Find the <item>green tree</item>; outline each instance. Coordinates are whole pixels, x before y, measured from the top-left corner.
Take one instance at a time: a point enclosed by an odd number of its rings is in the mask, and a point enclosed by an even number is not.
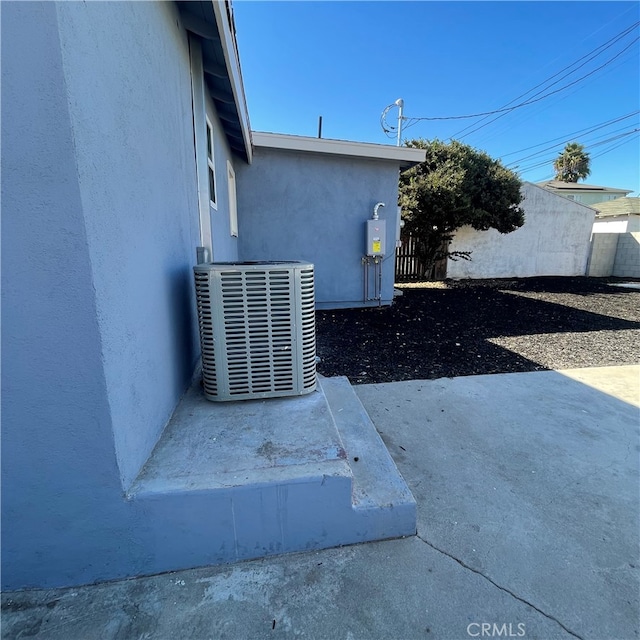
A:
[[[579,179],[583,179],[590,175],[590,156],[584,149],[584,145],[575,142],[566,144],[564,149],[554,161],[555,179],[564,182],[576,183]]]
[[[455,260],[459,258],[470,259],[469,252],[449,252],[449,246],[457,229],[467,224],[478,230],[495,229],[504,234],[514,231],[524,223],[524,212],[519,205],[522,200],[520,177],[487,154],[457,141],[447,143],[437,140],[418,139],[405,142],[408,147],[426,149],[426,160],[400,175],[399,201],[406,229],[415,237],[418,256],[424,267],[423,277],[428,277],[436,261],[446,257]]]

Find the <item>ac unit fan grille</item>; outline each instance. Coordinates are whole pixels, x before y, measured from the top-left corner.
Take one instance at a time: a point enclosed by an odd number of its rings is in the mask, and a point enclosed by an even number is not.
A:
[[[203,359],[203,376],[206,397],[213,400],[230,400],[303,394],[316,388],[315,344],[315,307],[313,266],[305,263],[269,263],[262,266],[258,263],[228,265],[214,264],[195,267],[195,276]]]

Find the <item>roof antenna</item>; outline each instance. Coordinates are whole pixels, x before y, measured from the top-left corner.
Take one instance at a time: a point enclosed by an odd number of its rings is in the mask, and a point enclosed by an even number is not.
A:
[[[322,116],[319,116],[318,127],[318,138],[322,138]]]

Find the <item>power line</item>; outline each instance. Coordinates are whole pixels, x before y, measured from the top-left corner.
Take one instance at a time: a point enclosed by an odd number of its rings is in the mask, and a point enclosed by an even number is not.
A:
[[[573,96],[579,92],[584,92],[591,85],[598,80],[626,63],[629,59],[629,53],[634,56],[634,52],[628,52],[611,65],[610,65],[602,72],[591,77],[562,93],[552,97],[548,100],[528,109],[524,109],[508,114],[511,118],[503,120],[502,126],[494,127],[490,127],[484,130],[485,135],[480,138],[475,144],[486,144],[497,137],[503,136],[517,127],[530,120],[537,114],[552,110],[557,108],[558,103],[569,100]],[[592,98],[586,97],[586,101]]]
[[[530,155],[519,158],[505,165],[507,167],[511,167],[518,164],[547,152],[548,151],[558,148],[558,143],[554,144]],[[588,147],[599,146],[602,142],[588,142],[581,138],[581,144]],[[622,127],[620,128],[609,132],[596,137],[594,141],[604,136],[619,132],[626,127]],[[561,144],[565,144],[571,141],[571,138],[563,140]],[[615,139],[618,136],[614,136],[611,140]],[[633,129],[632,131],[638,131],[638,129]],[[624,133],[619,135],[625,135]]]
[[[589,149],[610,143],[621,138],[629,138],[629,140],[625,140],[621,145],[634,139],[629,137],[640,132],[639,128],[614,136],[602,141],[589,145]],[[537,161],[532,164],[530,163],[523,167],[517,166],[512,169],[516,170],[520,173],[528,172],[540,167],[552,165],[555,159],[555,157]],[[604,152],[593,156],[589,155],[591,159],[604,155]]]
[[[498,109],[491,111],[473,114],[457,116],[449,116],[427,117],[411,118],[411,120],[418,121],[434,121],[451,120],[468,119],[488,115],[492,115],[500,113],[509,112],[540,101],[560,92],[578,83],[594,74],[598,71],[607,66],[624,53],[634,44],[640,39],[640,37],[636,37],[632,42],[627,45],[624,49],[600,66],[581,77],[557,89],[537,98],[526,101],[510,107]]]
[[[592,157],[591,159],[601,157],[613,151],[634,140],[632,137],[627,140],[625,140],[611,147]],[[543,182],[551,179],[555,176],[555,172],[554,174],[549,174],[539,179],[537,179],[533,182]],[[528,171],[533,169],[527,169]]]
[[[512,152],[510,152],[501,156],[503,158],[530,150],[546,144],[560,140],[565,141],[569,138],[583,134],[587,134],[610,125],[631,117],[640,113],[640,109],[625,115],[596,125],[592,125],[589,127],[560,136],[556,138],[552,139]]]
[[[523,167],[514,167],[513,170],[516,170],[521,173],[531,171],[531,170],[545,166],[552,166],[556,158],[552,157],[537,161],[532,164],[531,163]],[[623,136],[616,136],[608,140],[603,141],[599,143],[592,145],[592,147],[599,146],[602,144],[607,144],[622,137],[632,136],[633,134],[639,132],[636,130],[621,135]]]
[[[615,145],[608,149],[603,151],[597,155],[593,156],[593,158],[597,158],[617,149],[622,146],[634,140],[633,138],[629,138],[628,140],[625,140]]]
[[[640,39],[636,37],[633,41],[604,63],[586,74],[566,84],[559,88],[539,96],[544,90],[536,94],[530,99],[516,105],[480,113],[461,116],[415,117],[406,119],[405,130],[421,121],[449,120],[466,119],[499,114],[505,114],[520,108],[540,101],[567,89],[593,75],[610,64],[624,53]],[[636,22],[611,39],[563,69],[532,89],[511,101],[517,100],[537,88],[548,83],[552,79],[566,70],[574,66],[585,58],[591,56],[591,58],[575,69],[547,87],[547,89],[577,70],[596,57],[605,50],[609,48],[616,42],[628,34],[640,24]],[[386,134],[390,137],[388,132],[396,128],[386,123],[385,116],[393,105],[389,105],[381,115],[381,125]],[[599,53],[593,54],[600,49]]]
[[[636,22],[609,40],[594,49],[548,78],[527,91],[508,102],[500,108],[506,108],[512,103],[530,93],[536,89],[543,86],[554,78],[583,60],[589,58],[580,65],[551,84],[547,89],[554,85],[584,66],[631,32],[639,23]],[[505,112],[488,122],[468,132],[465,137],[491,124],[509,112]],[[456,137],[488,118],[490,114],[483,117],[480,121],[466,127],[451,136],[450,140]],[[539,95],[543,90],[531,97]]]
[[[542,161],[539,156],[550,151],[555,148],[556,157],[563,152],[561,148],[550,147],[537,153],[505,165],[507,168],[514,169],[524,166],[530,166],[535,167],[547,164],[552,164],[554,160],[552,157],[550,160],[548,156]],[[603,142],[589,142],[588,144],[583,142],[581,144],[589,149],[616,139],[620,136],[630,135],[637,130],[627,131],[621,134],[609,138]]]

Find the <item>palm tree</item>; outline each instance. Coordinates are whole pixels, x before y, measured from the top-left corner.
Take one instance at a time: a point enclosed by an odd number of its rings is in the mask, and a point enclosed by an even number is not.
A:
[[[561,181],[575,183],[580,179],[584,179],[591,173],[590,168],[590,156],[584,149],[584,145],[574,142],[567,144],[556,160],[554,161],[555,179]]]

